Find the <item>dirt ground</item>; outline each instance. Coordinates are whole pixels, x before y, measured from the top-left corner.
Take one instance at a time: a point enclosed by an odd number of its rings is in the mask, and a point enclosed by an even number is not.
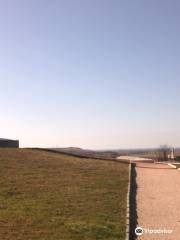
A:
[[[157,240],[175,240],[180,238],[180,171],[173,169],[168,166],[163,164],[145,163],[136,163],[136,169],[137,177],[136,175],[137,187],[137,210],[138,220],[137,218],[138,225],[144,229],[144,233],[136,239],[141,240],[146,240],[150,239]],[[146,229],[155,230],[169,230],[168,233],[150,233],[145,233]]]

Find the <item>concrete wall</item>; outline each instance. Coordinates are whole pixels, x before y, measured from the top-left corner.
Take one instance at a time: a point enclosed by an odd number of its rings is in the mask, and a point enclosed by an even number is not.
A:
[[[9,140],[3,139],[5,140],[0,140],[0,148],[19,148],[19,141],[17,140]]]

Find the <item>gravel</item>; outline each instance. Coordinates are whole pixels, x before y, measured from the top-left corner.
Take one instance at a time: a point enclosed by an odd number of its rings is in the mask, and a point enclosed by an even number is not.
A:
[[[145,229],[156,230],[172,230],[172,233],[148,233],[150,234],[145,233],[137,238],[143,240],[151,239],[156,240],[175,240],[180,239],[180,171],[169,167],[169,166],[164,164],[142,163],[137,163],[136,166],[137,179],[136,177],[137,185],[137,210],[138,220],[137,218],[138,225]]]

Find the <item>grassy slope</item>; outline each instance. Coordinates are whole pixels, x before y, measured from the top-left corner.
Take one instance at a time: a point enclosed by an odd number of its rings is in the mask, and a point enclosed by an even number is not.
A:
[[[125,164],[95,160],[86,160],[59,154],[33,150],[19,149],[20,150],[0,149],[0,239],[7,240],[91,240],[100,239],[107,240],[123,239],[125,235],[125,217],[126,195],[128,176],[128,170]]]

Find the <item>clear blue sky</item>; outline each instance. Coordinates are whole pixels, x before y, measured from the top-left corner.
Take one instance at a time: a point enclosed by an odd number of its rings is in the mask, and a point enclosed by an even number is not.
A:
[[[21,139],[21,146],[53,147],[58,146],[76,146],[95,149],[155,147],[165,143],[175,146],[180,146],[180,0],[174,0],[130,0],[5,0],[0,0],[0,107],[1,111],[0,122],[0,137]]]

